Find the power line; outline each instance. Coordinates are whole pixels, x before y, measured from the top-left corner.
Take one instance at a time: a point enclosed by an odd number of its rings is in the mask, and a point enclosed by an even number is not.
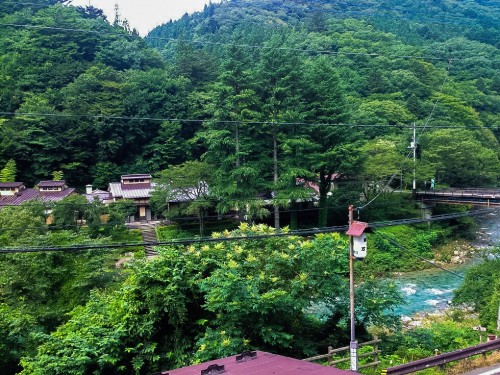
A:
[[[22,248],[18,247],[4,248],[0,248],[0,253],[25,253],[34,252],[67,251],[99,250],[145,246],[172,246],[187,245],[199,243],[228,242],[243,241],[295,236],[311,236],[317,234],[347,231],[348,225],[342,226],[338,226],[319,228],[315,228],[277,233],[264,235],[245,235],[230,237],[215,238],[213,237],[203,237],[187,239],[164,241],[154,241],[130,243],[105,244],[101,245],[89,245],[51,246],[26,247]],[[470,212],[439,215],[428,218],[403,219],[390,221],[370,223],[370,228],[378,228],[390,226],[404,225],[453,219],[468,216],[477,216],[492,212],[491,208]]]
[[[433,266],[460,278],[464,279],[465,278],[461,275],[453,271],[447,269],[434,262],[423,257],[415,252],[412,251],[397,242],[388,236],[383,234],[378,231],[377,230],[377,234],[382,237],[386,239],[392,244],[400,248],[406,252],[416,257]]]
[[[242,44],[204,41],[196,40],[187,40],[171,38],[157,37],[148,37],[148,39],[155,40],[159,40],[172,41],[182,43],[188,43],[241,48],[285,51],[285,50],[303,53],[313,53],[327,55],[363,56],[374,57],[400,58],[405,59],[440,60],[449,60],[449,57],[422,56],[418,55],[403,55],[376,53],[339,51],[307,49],[286,47],[270,47],[263,45]],[[119,33],[97,30],[61,27],[34,25],[26,24],[4,23],[0,23],[0,27],[8,27],[32,29],[83,33],[87,33],[110,36],[114,36],[128,38],[134,38],[143,39],[136,35],[124,33]],[[470,58],[453,58],[458,61],[470,59]],[[495,62],[500,60],[492,59],[491,61]]]
[[[46,230],[79,228],[86,227],[86,223],[77,224],[67,224],[61,225],[47,224],[39,226],[6,227],[0,227],[0,232],[32,230]],[[230,201],[242,201],[261,200],[268,205],[272,204],[275,200],[282,201],[292,201],[292,199],[288,198],[265,199],[257,198],[252,198],[248,199],[233,199]],[[199,216],[182,216],[168,218],[168,220],[174,223],[178,223],[180,221],[191,221],[200,220]],[[231,214],[210,215],[202,217],[206,219],[234,218],[240,214],[236,212]],[[288,210],[280,210],[280,213],[305,212],[320,211],[321,207],[314,207],[316,208],[311,208]],[[371,205],[371,207],[377,206],[381,206],[385,207],[398,205],[401,206],[402,202],[388,202],[384,203]],[[324,207],[329,210],[340,209],[345,209],[345,205],[328,205]],[[93,227],[104,227],[117,225],[115,223],[102,223],[98,224],[94,224]],[[29,205],[4,205],[0,207],[24,208],[25,207],[29,207]],[[58,202],[57,205],[71,205],[70,203]],[[310,203],[314,201],[310,201],[296,202],[299,203]],[[124,223],[125,225],[129,224],[134,225],[133,221],[132,223]],[[84,206],[91,205],[89,202],[88,204],[84,204]]]
[[[418,143],[418,142],[421,138],[425,130],[434,114],[436,108],[438,103],[440,102],[440,98],[438,96],[435,101],[430,113],[424,125],[418,138],[414,140],[415,142],[415,148]],[[439,92],[443,93],[444,89],[445,86],[449,78],[449,72],[452,65],[452,60],[450,60],[447,67],[446,73],[441,86]]]
[[[363,209],[370,205],[374,201],[387,189],[403,167],[407,162],[407,161],[414,153],[416,149],[411,149],[403,160],[400,164],[398,169],[390,178],[386,184],[381,190],[380,193],[367,203],[358,209]],[[416,147],[418,142],[422,136],[428,125],[434,113],[438,103],[440,99],[439,100],[439,96],[435,101],[431,111],[425,122],[424,126],[423,126],[419,137],[413,140],[414,144],[413,147]],[[449,72],[452,65],[452,60],[449,60],[445,76],[439,91],[443,92],[444,87],[449,77]],[[414,123],[412,127],[415,135],[416,125]]]
[[[438,20],[433,18],[424,17],[414,18],[406,16],[406,17],[401,14],[392,14],[389,12],[398,12],[405,13],[405,9],[399,8],[376,7],[378,8],[368,7],[364,4],[349,4],[348,7],[361,7],[361,10],[354,10],[342,9],[338,10],[330,9],[331,10],[308,9],[309,12],[314,13],[319,13],[332,15],[336,14],[349,16],[353,15],[355,16],[359,14],[360,18],[366,17],[367,19],[374,18],[378,18],[403,19],[415,22],[426,21],[431,23],[444,24],[464,25],[488,27],[488,25],[481,24],[479,19],[461,16],[446,16],[450,20],[442,19]],[[45,8],[49,6],[46,4],[24,2],[20,3],[7,1],[3,4],[25,5],[32,7]],[[76,7],[71,4],[54,4],[57,5],[70,5]],[[469,20],[469,22],[463,22],[464,19]],[[147,38],[158,39],[154,37],[149,37]]]
[[[102,120],[144,121],[163,122],[179,122],[202,123],[212,123],[232,125],[266,125],[289,126],[333,127],[362,127],[395,128],[399,129],[406,128],[411,129],[415,126],[411,124],[365,124],[343,123],[321,123],[299,122],[284,122],[262,121],[246,121],[206,119],[173,118],[153,117],[116,116],[104,115],[93,115],[77,114],[55,113],[19,112],[0,112],[0,116],[7,119],[14,117],[37,117],[60,118],[84,118]],[[497,127],[489,127],[477,125],[469,126],[445,125],[432,125],[431,129],[482,129],[497,130]],[[417,129],[429,127],[426,125],[416,125]]]

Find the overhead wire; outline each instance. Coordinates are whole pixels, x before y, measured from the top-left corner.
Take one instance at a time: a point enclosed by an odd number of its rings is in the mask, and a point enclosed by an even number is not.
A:
[[[413,153],[413,150],[410,150],[406,156],[400,164],[398,169],[393,174],[385,185],[377,195],[367,203],[356,209],[362,210],[369,206],[373,202],[381,196],[390,185],[397,175],[398,175]],[[412,147],[415,147],[426,129],[434,113],[440,98],[438,97],[434,102],[433,106],[429,115],[426,120],[424,125],[421,131],[420,136],[414,139],[415,145]],[[452,64],[452,60],[450,59],[447,67],[444,79],[440,88],[439,92],[443,92],[445,86],[448,80],[449,76],[449,72]],[[416,125],[413,125],[413,128],[416,128]]]
[[[437,19],[426,17],[417,17],[419,18],[405,16],[402,14],[394,14],[394,12],[398,12],[405,13],[406,9],[402,8],[374,7],[369,7],[364,4],[349,4],[348,7],[361,7],[361,10],[350,10],[345,8],[337,10],[335,9],[326,9],[322,10],[316,9],[308,9],[309,12],[319,13],[332,15],[337,14],[349,16],[357,16],[375,19],[379,18],[400,19],[414,22],[425,21],[431,23],[442,24],[465,25],[474,26],[479,25],[483,27],[490,27],[490,25],[485,25],[481,24],[479,19],[461,16],[448,16],[447,19]],[[43,8],[48,6],[46,4],[32,3],[26,2],[18,3],[8,1],[4,4],[28,5],[26,6]],[[61,4],[67,6],[73,6],[70,1],[69,4]],[[465,18],[468,22],[463,22]],[[150,37],[156,39],[158,38]]]
[[[245,235],[229,237],[201,237],[185,239],[164,241],[146,241],[142,242],[88,245],[48,246],[12,247],[8,247],[0,248],[0,253],[24,253],[37,252],[60,251],[72,251],[95,250],[125,248],[143,246],[172,246],[187,245],[201,243],[226,242],[233,242],[295,236],[310,236],[318,234],[346,231],[349,225],[338,226],[278,232],[273,234],[259,235]],[[447,220],[459,218],[467,216],[477,216],[492,212],[494,209],[489,208],[487,209],[458,213],[438,215],[426,218],[401,219],[397,220],[371,223],[368,226],[372,228],[423,223],[426,222]]]
[[[444,60],[447,58],[438,58],[430,56],[402,55],[386,55],[375,53],[366,53],[303,49],[280,47],[273,47],[250,45],[203,41],[199,43],[219,45],[254,48],[270,48],[280,50],[292,50],[298,52],[309,52],[339,54],[374,56],[383,56],[392,57],[432,59]],[[6,116],[37,116],[60,117],[83,117],[101,119],[136,120],[161,121],[202,122],[206,120],[190,119],[181,119],[165,118],[114,116],[90,115],[49,114],[2,112],[0,114]],[[122,37],[138,37],[138,36],[125,33],[118,33],[96,30],[61,27],[2,23],[0,26],[4,26],[21,27],[39,29],[46,29],[60,31],[86,32],[110,35],[116,35]],[[301,123],[285,122],[277,125],[298,125],[321,126],[336,126],[369,127],[411,127],[411,125],[395,124],[396,125],[384,124],[346,124],[342,123],[336,124],[326,124]],[[230,121],[215,121],[218,123],[231,123],[264,124],[271,124],[271,122],[252,122]],[[425,123],[422,127],[422,133],[428,127],[429,121],[436,106],[436,101],[430,115]],[[439,128],[462,128],[470,129],[471,127],[441,125]],[[182,40],[171,38],[164,38],[150,37],[153,39],[162,39],[173,40],[182,42]],[[448,71],[452,60],[462,60],[455,58],[449,60]],[[395,173],[387,184],[390,184],[396,173]],[[370,202],[360,208],[368,206]],[[194,43],[198,43],[198,41],[190,41]],[[476,128],[485,128],[479,126]],[[26,5],[30,3],[22,3]],[[437,126],[432,128],[438,128]]]
[[[313,53],[327,55],[365,56],[372,57],[383,57],[392,58],[411,59],[434,60],[442,60],[446,61],[450,59],[449,57],[442,57],[399,54],[388,54],[373,52],[374,53],[364,52],[322,50],[318,50],[305,48],[279,47],[273,47],[269,46],[220,42],[215,42],[195,40],[186,40],[175,38],[151,37],[147,39],[156,40],[162,40],[173,41],[181,43],[188,43],[209,45],[241,48],[271,50],[279,50],[283,51],[287,50],[295,52],[306,53]],[[71,32],[87,33],[126,38],[136,38],[144,40],[137,35],[125,33],[117,33],[98,30],[61,27],[36,25],[9,23],[0,23],[0,27],[8,27],[32,29]],[[470,58],[453,58],[458,61],[469,59]],[[500,61],[496,59],[488,59],[488,61]]]
[[[429,260],[404,246],[399,243],[390,237],[378,231],[377,230],[377,235],[378,235],[387,240],[392,244],[400,248],[406,252],[433,266],[462,279],[465,277],[440,265],[433,261]]]
[[[233,125],[265,125],[288,126],[334,127],[356,127],[365,128],[369,127],[405,129],[413,129],[414,125],[410,124],[382,124],[384,123],[374,124],[344,123],[323,123],[301,122],[284,122],[262,121],[247,121],[204,119],[157,117],[116,116],[108,115],[81,114],[30,112],[14,112],[0,111],[0,117],[6,118],[33,117],[64,118],[83,118],[103,120],[143,121],[162,122],[172,122],[211,123]],[[477,125],[466,126],[450,125],[432,125],[431,129],[484,129],[497,130],[497,128]],[[429,127],[428,123],[424,125],[415,125],[417,129]]]

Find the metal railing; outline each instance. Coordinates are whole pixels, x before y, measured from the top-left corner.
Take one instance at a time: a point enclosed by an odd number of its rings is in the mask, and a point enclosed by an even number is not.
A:
[[[475,355],[488,353],[487,352],[500,349],[500,339],[496,339],[485,343],[452,352],[446,353],[404,364],[388,368],[382,371],[382,375],[402,375],[437,366],[443,366],[448,363],[470,357]]]
[[[465,188],[461,189],[455,188],[450,188],[448,189],[424,190],[418,190],[416,195],[431,195],[465,197],[473,197],[496,198],[500,198],[500,189],[492,189],[470,188]]]

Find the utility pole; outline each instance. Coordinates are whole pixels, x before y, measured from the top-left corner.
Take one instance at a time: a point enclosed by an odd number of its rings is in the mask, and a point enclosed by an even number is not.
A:
[[[500,303],[499,305],[498,311],[497,322],[497,330],[500,331]]]
[[[413,178],[412,193],[415,198],[417,190],[416,187],[416,163],[417,153],[416,132],[416,123],[413,123],[413,138],[411,143],[411,147],[413,151]]]
[[[354,261],[353,246],[353,236],[349,234],[349,263],[350,285],[350,318],[351,324],[350,331],[351,329],[350,350],[350,367],[351,371],[358,371],[358,343],[355,338],[355,317],[354,294],[354,272],[353,265]],[[349,227],[351,227],[354,220],[353,217],[353,207],[351,204],[349,207]]]

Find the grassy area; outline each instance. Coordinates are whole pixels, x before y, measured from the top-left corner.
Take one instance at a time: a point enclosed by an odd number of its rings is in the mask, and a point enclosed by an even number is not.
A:
[[[186,221],[181,223],[169,225],[170,226],[157,227],[157,236],[160,241],[175,239],[191,238],[194,237],[199,236],[199,223],[196,221]],[[232,230],[237,228],[239,224],[239,221],[225,219],[227,220],[210,221],[205,223],[205,236],[210,236],[214,232],[222,232],[225,230]]]
[[[159,241],[163,241],[175,239],[180,239],[192,237],[192,236],[191,232],[182,230],[177,224],[171,224],[173,225],[165,226],[161,226],[156,228],[157,238],[158,236]]]

